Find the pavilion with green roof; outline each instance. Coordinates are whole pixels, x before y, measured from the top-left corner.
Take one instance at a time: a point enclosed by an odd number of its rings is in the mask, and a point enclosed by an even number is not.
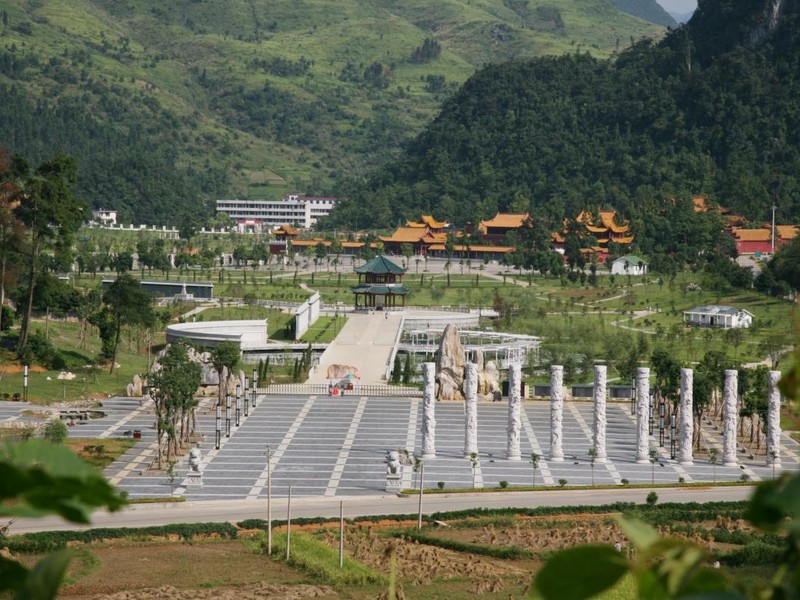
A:
[[[355,298],[355,306],[356,310],[374,308],[385,309],[405,306],[405,298],[410,290],[401,282],[406,270],[383,256],[378,256],[354,270],[359,275],[359,283],[352,288]]]

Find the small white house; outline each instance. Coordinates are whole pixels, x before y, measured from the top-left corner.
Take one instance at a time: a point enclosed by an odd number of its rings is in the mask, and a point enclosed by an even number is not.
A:
[[[107,210],[101,208],[100,210],[92,210],[93,220],[99,223],[104,226],[115,226],[117,223],[117,211],[113,210]]]
[[[614,260],[611,265],[611,274],[616,275],[645,275],[647,272],[647,264],[640,257],[633,255],[625,255]]]
[[[739,328],[749,328],[752,324],[754,315],[746,310],[729,306],[707,305],[705,306],[697,306],[690,310],[683,312],[683,322],[689,325],[726,329]]]

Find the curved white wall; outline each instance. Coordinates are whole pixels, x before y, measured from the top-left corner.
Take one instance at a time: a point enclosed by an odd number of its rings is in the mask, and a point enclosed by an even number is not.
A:
[[[213,346],[221,342],[230,341],[239,343],[242,351],[262,349],[268,345],[268,338],[267,319],[262,320],[239,320],[184,323],[169,325],[166,330],[167,341],[171,343],[180,340],[185,340],[201,346]]]

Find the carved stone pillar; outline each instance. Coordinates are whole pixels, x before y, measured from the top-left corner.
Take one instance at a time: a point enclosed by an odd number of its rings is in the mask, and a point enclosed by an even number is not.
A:
[[[737,407],[738,397],[738,370],[729,369],[725,371],[723,395],[723,451],[722,462],[724,466],[738,466],[738,461],[736,453],[737,445],[737,431],[738,411]]]
[[[507,460],[520,460],[521,456],[520,451],[521,406],[521,364],[514,363],[509,366],[508,424],[508,433]]]
[[[428,459],[435,458],[436,454],[435,447],[435,429],[436,425],[435,416],[435,363],[423,363],[423,381],[424,385],[423,406],[422,433],[422,459]]]
[[[636,400],[637,400],[637,447],[636,462],[640,464],[649,464],[649,432],[650,376],[650,369],[646,367],[639,367],[637,371]]]
[[[780,371],[769,371],[769,390],[767,420],[767,465],[772,466],[778,466],[781,464],[780,450],[780,437],[781,433],[780,420],[780,392],[777,386],[781,376]]]
[[[563,395],[563,366],[553,365],[551,368],[551,389],[550,393],[551,397],[550,431],[551,435],[550,444],[550,455],[549,460],[555,462],[563,462],[564,458],[562,445]]]
[[[594,369],[594,438],[595,462],[604,464],[607,460],[606,443],[606,430],[607,420],[606,411],[607,389],[607,367],[604,365],[596,365]]]
[[[465,457],[470,457],[471,454],[478,453],[477,432],[478,423],[477,406],[478,375],[476,363],[467,363],[465,367],[465,442],[464,451]]]
[[[681,374],[680,419],[678,463],[682,465],[693,465],[693,446],[692,448],[694,424],[693,419],[693,369],[681,368]]]

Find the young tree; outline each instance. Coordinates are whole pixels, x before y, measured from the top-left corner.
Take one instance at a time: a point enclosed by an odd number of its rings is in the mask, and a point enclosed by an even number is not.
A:
[[[179,343],[170,345],[159,362],[160,368],[150,376],[151,395],[155,406],[158,447],[157,460],[160,469],[163,461],[162,442],[165,433],[167,437],[166,450],[166,459],[168,463],[177,451],[179,444],[186,440],[190,432],[189,419],[193,418],[194,410],[197,405],[194,395],[201,381],[201,368],[199,364],[189,360],[186,346]]]
[[[212,363],[219,376],[219,391],[218,402],[221,404],[224,400],[228,382],[232,372],[238,363],[240,358],[240,346],[235,342],[221,342],[214,347],[211,352],[212,358]]]
[[[21,184],[15,197],[19,202],[14,211],[16,216],[29,231],[30,249],[27,291],[27,305],[24,312],[18,344],[18,352],[27,345],[36,276],[40,267],[39,263],[42,250],[47,244],[70,237],[86,219],[87,206],[84,202],[74,197],[70,187],[76,177],[76,163],[74,158],[58,153],[53,159],[42,163],[34,172],[22,158],[15,160],[14,172]]]
[[[112,351],[110,373],[114,370],[122,327],[137,325],[147,327],[154,323],[155,317],[151,304],[151,298],[139,281],[128,274],[122,274],[110,285],[103,295],[104,310],[107,314],[104,320],[108,322],[109,318],[114,327],[105,330],[105,334],[113,333]],[[101,338],[104,334],[104,330],[101,326]],[[104,341],[109,341],[104,337]]]

